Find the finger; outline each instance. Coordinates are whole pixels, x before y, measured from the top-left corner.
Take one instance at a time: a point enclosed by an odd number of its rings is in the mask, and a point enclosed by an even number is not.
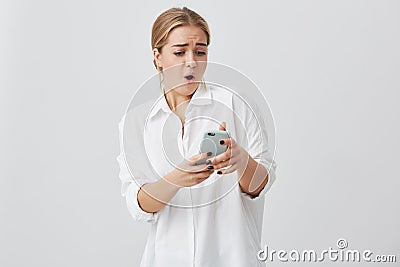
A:
[[[224,131],[226,131],[226,122],[222,122],[219,127],[219,130]]]
[[[227,174],[232,173],[237,170],[237,167],[235,163],[234,165],[233,165],[230,167],[223,170],[222,169],[222,174]]]
[[[225,146],[230,147],[232,146],[232,142],[231,138],[223,138],[225,139],[220,139],[219,142],[219,144]]]
[[[219,170],[226,167],[234,165],[237,165],[237,160],[233,159],[229,159],[231,160],[224,161],[217,164],[215,164],[213,165],[215,170]]]
[[[236,165],[233,165],[227,168],[218,170],[217,173],[219,175],[229,174],[232,173],[237,170],[237,169]]]
[[[231,160],[230,159],[232,156],[232,151],[229,147],[225,152],[217,156],[212,160],[212,164],[215,165],[225,161]]]
[[[196,165],[206,164],[206,159],[210,157],[212,154],[212,152],[204,152],[206,153],[201,153],[193,156],[188,159],[188,160],[191,164]]]
[[[189,158],[190,160],[195,161],[196,161],[210,157],[212,154],[212,152],[205,152],[203,153],[197,154]]]
[[[218,171],[219,171],[224,168],[228,167],[232,165],[232,164],[228,162],[230,161],[224,161],[217,165],[215,165],[214,169]]]
[[[211,165],[210,165],[200,164],[202,165],[191,166],[189,171],[187,172],[196,173],[202,173],[202,172],[206,173],[211,171],[211,172],[215,170],[215,167]]]

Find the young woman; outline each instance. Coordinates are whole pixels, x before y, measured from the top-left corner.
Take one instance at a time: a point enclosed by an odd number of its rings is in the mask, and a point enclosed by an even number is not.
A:
[[[258,121],[254,113],[255,107],[248,107],[241,97],[222,87],[208,84],[202,80],[207,67],[208,47],[210,40],[210,32],[206,21],[193,11],[185,7],[170,9],[159,15],[153,25],[152,34],[152,45],[155,65],[161,77],[161,97],[154,103],[146,103],[134,107],[125,115],[120,124],[121,153],[117,158],[120,165],[120,178],[122,182],[122,194],[126,199],[128,208],[134,220],[147,222],[151,224],[150,232],[140,266],[152,267],[157,266],[225,266],[234,267],[263,266],[256,256],[260,246],[264,204],[264,196],[275,179],[275,164],[267,147],[267,137],[265,128]],[[228,130],[231,137],[219,140],[220,144],[227,147],[226,152],[212,157],[206,152],[199,154],[199,144],[202,140],[203,134],[211,129]],[[195,163],[205,158],[204,165]]]

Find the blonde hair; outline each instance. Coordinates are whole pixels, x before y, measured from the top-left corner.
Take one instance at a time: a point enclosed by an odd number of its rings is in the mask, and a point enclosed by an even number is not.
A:
[[[161,53],[162,48],[167,42],[168,37],[170,32],[174,29],[180,26],[192,25],[198,27],[203,30],[207,37],[207,46],[210,42],[210,33],[208,25],[206,21],[198,14],[192,10],[186,7],[181,8],[172,8],[165,11],[158,16],[154,23],[152,28],[152,32],[151,43],[152,49],[157,49]],[[154,59],[153,62],[158,71],[162,71],[162,68],[158,68],[158,67]]]

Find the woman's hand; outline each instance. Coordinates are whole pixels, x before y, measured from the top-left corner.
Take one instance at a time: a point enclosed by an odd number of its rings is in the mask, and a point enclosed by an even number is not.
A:
[[[217,172],[217,174],[224,174],[231,173],[237,170],[239,179],[239,185],[242,191],[256,198],[268,182],[268,173],[265,167],[257,162],[232,138],[221,139],[219,144],[228,146],[227,151],[215,157],[212,164]],[[226,130],[226,126],[223,122],[219,129],[222,130]],[[221,168],[227,168],[222,170]]]
[[[207,155],[207,153],[203,153],[194,156],[188,159],[186,159],[180,164],[171,172],[164,177],[165,180],[179,187],[189,187],[198,184],[202,182],[210,176],[214,171],[214,167],[212,166],[210,161],[206,164],[196,165],[195,163],[200,160],[209,158],[210,156]]]
[[[195,164],[198,160],[210,158],[207,153],[203,153],[185,160],[180,164],[171,172],[158,181],[151,183],[147,183],[142,186],[138,193],[138,201],[141,208],[147,212],[156,212],[162,209],[172,198],[175,194],[179,191],[180,187],[189,187],[200,183],[206,179],[214,172],[213,166],[204,164],[200,165]]]
[[[233,138],[228,138],[224,139],[221,139],[220,142],[221,145],[227,145],[227,150],[223,153],[215,157],[212,161],[212,165],[217,172],[217,174],[226,174],[231,173],[237,170],[239,174],[243,174],[246,168],[249,159],[249,155],[246,150],[241,147]],[[226,125],[224,121],[220,126],[219,129],[225,131],[226,129]],[[225,167],[226,169],[221,170]]]

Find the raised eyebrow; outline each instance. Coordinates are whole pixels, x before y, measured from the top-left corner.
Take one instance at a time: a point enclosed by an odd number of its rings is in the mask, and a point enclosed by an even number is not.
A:
[[[173,47],[185,47],[189,45],[188,43],[184,43],[182,44],[175,44],[171,46]],[[207,47],[208,45],[205,43],[196,43],[196,46],[203,46]]]

